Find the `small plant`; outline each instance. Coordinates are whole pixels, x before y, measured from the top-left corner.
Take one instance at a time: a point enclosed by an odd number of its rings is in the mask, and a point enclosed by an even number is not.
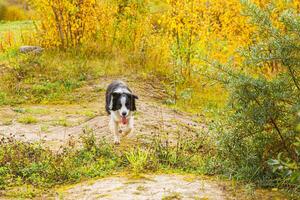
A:
[[[41,127],[41,131],[44,132],[48,132],[49,130],[49,126],[47,125],[42,125]]]
[[[7,97],[6,93],[0,91],[0,105],[2,105],[6,104],[7,100],[6,101]]]
[[[9,118],[4,118],[2,121],[2,125],[11,125],[13,123],[13,119]]]
[[[145,186],[141,185],[140,185],[135,189],[138,191],[146,191],[147,189]]]
[[[54,123],[53,124],[57,126],[62,126],[66,127],[71,126],[71,124],[66,118],[62,117],[61,116],[58,120],[54,121]]]
[[[17,113],[25,113],[27,111],[23,108],[14,108],[13,111]]]
[[[38,119],[35,117],[31,115],[24,115],[20,117],[20,119],[19,117],[17,121],[20,123],[27,124],[34,124],[38,122]]]
[[[85,110],[87,111],[84,111],[80,114],[82,114],[89,118],[94,118],[97,114],[97,112],[95,111],[89,110]]]
[[[167,195],[164,195],[162,198],[162,200],[181,200],[182,198],[181,194],[177,192],[173,192]]]
[[[146,168],[149,157],[149,155],[148,151],[140,148],[135,148],[137,149],[133,149],[125,154],[126,158],[129,163],[129,165],[132,171],[137,174],[144,171]]]

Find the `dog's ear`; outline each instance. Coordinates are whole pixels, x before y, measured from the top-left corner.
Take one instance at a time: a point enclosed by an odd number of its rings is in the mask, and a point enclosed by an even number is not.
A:
[[[133,94],[129,94],[130,99],[131,103],[130,108],[131,111],[136,111],[136,107],[135,100],[138,99],[138,96],[137,96]]]
[[[111,110],[113,110],[114,105],[114,101],[115,103],[116,101],[120,96],[122,94],[114,92],[111,94],[109,108]]]
[[[131,94],[134,99],[139,99],[137,95],[133,94]]]

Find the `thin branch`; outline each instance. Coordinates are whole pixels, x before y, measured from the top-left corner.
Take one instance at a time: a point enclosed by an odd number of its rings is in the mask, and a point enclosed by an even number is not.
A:
[[[292,77],[292,79],[297,89],[300,91],[300,86],[298,82],[292,69],[291,66],[287,66],[289,72],[291,77]]]
[[[274,118],[273,120],[273,117],[269,115],[269,116],[271,123],[274,127],[278,134],[281,139],[283,145],[287,153],[292,157],[293,154],[290,152],[288,146],[287,148],[286,142],[283,136],[282,135],[281,131],[278,126],[275,120]],[[257,99],[258,98],[253,98],[253,99],[256,103],[258,106],[263,107]],[[248,91],[249,93],[249,90]]]

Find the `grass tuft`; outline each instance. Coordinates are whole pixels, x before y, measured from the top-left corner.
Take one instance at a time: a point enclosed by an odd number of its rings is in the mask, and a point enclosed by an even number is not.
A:
[[[20,123],[25,124],[34,124],[38,122],[38,119],[35,117],[31,115],[24,115],[20,117],[20,119],[19,117],[17,121]]]

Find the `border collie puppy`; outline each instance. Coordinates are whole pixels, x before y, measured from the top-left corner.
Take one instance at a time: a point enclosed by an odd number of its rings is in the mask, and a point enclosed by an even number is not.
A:
[[[109,125],[111,131],[114,135],[114,141],[115,145],[120,143],[119,128],[119,124],[127,125],[126,126],[124,133],[125,131],[125,134],[129,134],[133,130],[134,122],[133,112],[137,110],[136,109],[135,100],[139,98],[138,97],[132,93],[132,92],[127,86],[124,82],[117,80],[118,81],[114,81],[107,87],[106,94],[106,107],[105,107],[107,112],[110,116],[110,120]]]

